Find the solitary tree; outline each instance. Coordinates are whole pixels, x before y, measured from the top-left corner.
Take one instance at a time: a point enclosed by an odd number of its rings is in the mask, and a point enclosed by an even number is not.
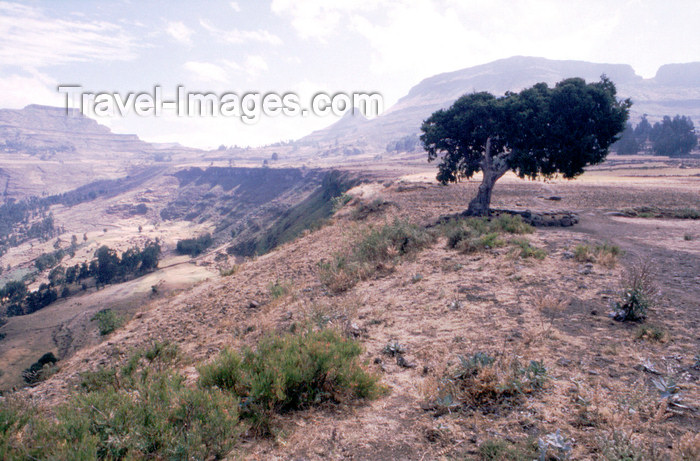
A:
[[[521,178],[550,177],[560,172],[565,178],[572,178],[582,173],[585,166],[602,162],[608,153],[609,146],[617,140],[626,123],[631,102],[617,99],[615,85],[603,75],[600,82],[588,83],[579,78],[565,79],[551,88],[542,82],[518,93],[510,92],[499,98],[485,92],[463,95],[449,109],[436,111],[422,125],[421,141],[431,162],[441,155],[437,179],[444,184],[471,177],[480,170],[484,176],[477,195],[470,203],[466,214],[478,216],[488,215],[492,192],[495,182],[511,169]]]

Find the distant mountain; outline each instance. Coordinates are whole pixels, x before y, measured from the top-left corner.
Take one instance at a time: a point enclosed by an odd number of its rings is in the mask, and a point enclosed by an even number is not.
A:
[[[580,77],[588,81],[598,80],[604,73],[617,85],[619,97],[630,97],[634,103],[631,113],[631,120],[635,123],[646,113],[652,122],[666,115],[687,114],[700,125],[700,63],[662,65],[654,79],[644,79],[635,73],[631,66],[624,64],[603,64],[578,61],[563,61],[532,57],[517,56],[469,68],[433,76],[422,81],[381,116],[353,124],[353,129],[349,130],[346,118],[325,129],[317,131],[297,141],[302,145],[312,143],[322,148],[324,144],[366,146],[377,151],[403,138],[417,135],[423,120],[436,110],[448,107],[461,95],[472,92],[485,91],[500,95],[508,91],[517,91],[539,82],[553,84],[565,78]]]
[[[21,110],[7,109],[0,109],[0,148],[6,152],[15,152],[43,156],[44,158],[56,156],[60,158],[65,157],[65,153],[82,152],[87,154],[113,152],[132,155],[149,153],[152,149],[150,145],[142,141],[135,135],[113,134],[110,129],[83,115],[75,109],[68,110],[64,108],[35,105],[30,105]]]
[[[203,152],[176,145],[153,145],[141,140],[135,135],[114,133],[107,127],[83,115],[77,110],[37,105],[30,105],[22,109],[0,109],[0,191],[3,199],[20,198],[32,195],[53,194],[63,192],[100,179],[112,179],[128,175],[135,167],[146,164],[171,160],[184,156],[195,157]]]

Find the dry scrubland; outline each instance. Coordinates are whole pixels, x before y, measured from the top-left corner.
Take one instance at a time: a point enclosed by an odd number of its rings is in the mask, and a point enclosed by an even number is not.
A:
[[[323,227],[256,259],[246,261],[224,275],[202,282],[187,291],[152,301],[134,318],[95,347],[79,351],[45,382],[24,392],[48,412],[78,388],[82,372],[125,363],[133,350],[162,340],[178,346],[185,385],[195,388],[201,364],[215,359],[224,348],[254,347],[264,337],[309,327],[335,329],[360,343],[362,367],[378,377],[383,388],[370,399],[337,398],[341,402],[301,405],[302,410],[274,412],[268,425],[270,435],[256,435],[251,421],[242,420],[230,457],[251,459],[536,459],[540,438],[554,459],[643,459],[696,459],[700,454],[699,419],[700,379],[700,220],[615,217],[614,212],[633,207],[697,208],[700,201],[700,169],[656,170],[600,168],[575,181],[528,182],[506,177],[497,185],[492,206],[497,208],[564,209],[579,212],[580,223],[572,228],[540,228],[520,234],[463,231],[461,244],[453,231],[430,227],[439,217],[465,209],[477,186],[474,181],[444,188],[424,179],[435,173],[417,174],[357,188],[352,199]],[[616,322],[609,317],[612,303],[620,299],[620,282],[627,270],[649,261],[661,294],[644,322]],[[357,249],[371,231],[399,225],[411,230],[385,248],[376,232],[371,257]]]

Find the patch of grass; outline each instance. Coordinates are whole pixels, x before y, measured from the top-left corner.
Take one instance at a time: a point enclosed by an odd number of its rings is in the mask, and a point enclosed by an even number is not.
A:
[[[342,194],[331,199],[333,213],[337,212],[352,200],[352,196],[346,193],[342,193]]]
[[[368,203],[362,202],[352,211],[351,215],[351,219],[356,220],[362,220],[366,219],[370,215],[379,212],[389,204],[385,199],[379,197],[374,199]]]
[[[517,234],[532,233],[534,229],[528,224],[522,221],[521,217],[516,215],[504,215],[493,219],[483,218],[470,218],[448,221],[440,226],[440,231],[446,236],[448,247],[467,253],[505,246],[506,242],[499,236],[504,233]]]
[[[225,277],[227,277],[236,274],[239,270],[240,269],[240,265],[236,264],[231,267],[227,269],[220,269],[219,274],[220,272],[220,276]]]
[[[270,282],[268,288],[270,295],[273,299],[278,299],[288,294],[291,288],[291,283],[287,282],[280,282],[279,280],[275,280],[275,282]]]
[[[646,318],[648,310],[652,308],[658,303],[659,293],[655,280],[653,267],[651,261],[642,261],[629,268],[623,276],[620,283],[620,300],[615,303],[615,319],[622,321],[641,321]]]
[[[637,329],[635,333],[635,338],[641,340],[647,340],[657,342],[663,342],[666,337],[666,331],[660,327],[655,325],[640,325]]]
[[[632,439],[630,435],[623,432],[615,430],[608,436],[598,438],[598,447],[603,459],[610,461],[640,461],[647,459],[644,450],[636,443]]]
[[[344,337],[335,331],[327,329],[280,336],[269,336],[261,340],[256,349],[244,349],[240,354],[231,350],[225,350],[211,363],[199,367],[199,385],[203,388],[217,387],[227,391],[240,398],[242,415],[249,419],[257,429],[266,430],[269,423],[269,415],[273,412],[286,411],[305,408],[325,402],[338,402],[353,398],[371,398],[379,394],[378,378],[365,371],[358,362],[361,349],[358,343]]]
[[[516,246],[516,251],[519,247],[519,255],[522,259],[533,258],[541,260],[546,257],[547,253],[544,249],[533,247],[530,243],[526,238],[515,238],[510,240],[510,243]]]
[[[574,258],[577,262],[586,263],[597,263],[606,267],[613,267],[617,264],[618,257],[622,255],[622,252],[619,246],[604,242],[593,245],[587,244],[579,244],[574,249]]]
[[[537,444],[533,440],[529,439],[521,442],[515,443],[510,442],[504,439],[489,439],[479,445],[479,459],[485,461],[502,461],[506,460],[513,461],[531,461],[538,458]]]
[[[458,356],[460,363],[455,367],[447,371],[438,384],[437,393],[434,397],[435,407],[438,411],[463,408],[481,411],[485,413],[491,412],[503,404],[516,401],[521,396],[534,393],[542,388],[547,378],[547,371],[542,362],[532,360],[524,366],[516,356],[508,357],[504,356],[496,357],[480,352],[467,357]]]
[[[352,287],[360,280],[368,278],[388,265],[399,263],[401,257],[417,252],[432,241],[431,235],[424,229],[407,221],[397,219],[390,223],[386,224],[378,228],[369,228],[356,240],[348,251],[335,254],[331,261],[323,261],[319,263],[319,276],[322,282],[327,288],[336,293],[344,291]]]
[[[91,321],[96,321],[98,326],[99,333],[103,336],[111,333],[122,326],[125,322],[124,318],[120,316],[110,309],[103,309],[95,314],[91,319]]]

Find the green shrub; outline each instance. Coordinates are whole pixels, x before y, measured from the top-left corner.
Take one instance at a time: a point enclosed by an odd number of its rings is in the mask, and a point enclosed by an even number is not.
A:
[[[544,259],[547,254],[545,250],[540,248],[533,247],[527,239],[523,238],[510,239],[510,243],[513,244],[520,249],[519,256],[524,259],[532,257],[536,259]]]
[[[137,351],[123,368],[104,370],[83,375],[83,391],[55,409],[53,417],[15,405],[9,398],[0,402],[0,450],[7,459],[219,459],[225,457],[232,448],[243,428],[239,421],[239,400],[234,396],[218,389],[187,388],[183,376],[166,367],[160,368],[169,358],[173,347],[158,342],[157,347]]]
[[[495,248],[504,246],[506,242],[500,238],[500,234],[506,233],[515,234],[531,233],[534,229],[528,224],[522,221],[521,217],[517,215],[504,215],[493,219],[483,218],[471,218],[448,221],[441,226],[442,233],[446,236],[448,247],[467,253],[485,249]]]
[[[465,407],[472,409],[480,409],[484,411],[492,411],[494,406],[519,397],[526,394],[534,393],[542,388],[547,378],[547,371],[542,362],[532,360],[525,366],[515,357],[503,357],[496,358],[484,353],[478,352],[468,357],[459,357],[460,363],[454,368],[446,373],[439,382],[434,402],[437,410]]]
[[[97,321],[98,329],[101,336],[107,335],[119,328],[124,324],[124,318],[118,315],[110,309],[103,309],[95,314],[91,319],[91,321]]]
[[[345,205],[352,200],[352,196],[346,193],[340,195],[332,198],[331,202],[332,204],[332,212],[335,213],[339,211]]]
[[[656,305],[658,298],[658,290],[654,280],[652,264],[647,261],[636,264],[627,270],[621,281],[620,300],[615,303],[615,319],[622,321],[641,321],[646,318],[648,310]]]
[[[270,295],[273,299],[277,299],[282,297],[286,295],[290,290],[291,284],[287,282],[280,282],[278,279],[274,282],[270,282],[268,289],[269,289]]]
[[[531,461],[538,458],[537,446],[532,440],[528,440],[517,443],[513,443],[503,439],[489,439],[479,445],[479,459],[486,461],[502,461],[506,460],[513,461]]]
[[[622,255],[622,252],[619,246],[604,242],[592,246],[588,244],[580,244],[575,247],[574,252],[574,259],[579,262],[584,263],[590,262],[597,263],[606,267],[613,267],[616,265],[618,257]]]
[[[48,352],[43,355],[33,364],[22,372],[22,377],[27,384],[34,384],[42,381],[46,379],[56,372],[57,370],[56,364],[58,360],[52,352]]]
[[[284,411],[304,408],[327,401],[336,402],[351,398],[370,398],[378,393],[378,378],[368,373],[359,365],[358,360],[361,350],[358,343],[343,337],[332,329],[280,336],[269,336],[260,341],[256,350],[244,349],[241,354],[228,350],[223,351],[213,362],[200,367],[199,385],[204,388],[219,387],[241,398],[241,413],[252,420],[255,425],[264,426],[267,421],[266,416],[275,411]]]
[[[350,250],[334,255],[332,261],[323,261],[319,263],[319,276],[323,284],[333,292],[341,292],[347,290],[360,280],[368,278],[380,269],[387,263],[397,263],[401,257],[418,251],[430,243],[432,239],[431,235],[423,229],[404,220],[395,219],[392,224],[386,224],[379,228],[369,228],[355,241]]]
[[[208,233],[195,238],[179,240],[176,245],[176,252],[182,255],[189,255],[192,257],[198,256],[214,243],[212,236]]]
[[[658,326],[654,325],[640,325],[637,329],[635,333],[636,339],[646,339],[652,341],[660,342],[664,341],[666,334],[665,330]]]

